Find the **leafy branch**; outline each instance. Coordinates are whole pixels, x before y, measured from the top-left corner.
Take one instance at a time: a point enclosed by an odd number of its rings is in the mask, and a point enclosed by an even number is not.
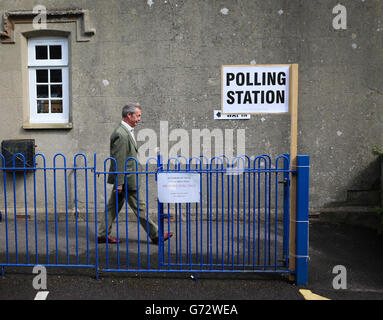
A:
[[[377,146],[374,146],[373,149],[373,153],[379,155],[379,156],[383,156],[383,150]]]

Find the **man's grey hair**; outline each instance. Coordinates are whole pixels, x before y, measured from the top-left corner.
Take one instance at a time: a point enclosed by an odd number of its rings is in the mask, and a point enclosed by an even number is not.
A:
[[[140,109],[141,111],[141,106],[137,103],[130,103],[126,105],[125,105],[122,110],[122,118],[126,118],[126,117],[128,113],[133,114],[135,113],[137,109]]]

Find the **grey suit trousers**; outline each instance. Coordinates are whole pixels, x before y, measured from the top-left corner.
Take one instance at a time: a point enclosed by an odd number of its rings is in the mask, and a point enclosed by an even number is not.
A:
[[[139,209],[139,221],[141,225],[146,231],[149,235],[149,239],[158,238],[158,227],[156,223],[154,223],[150,217],[147,218],[146,209],[145,196],[143,192],[139,191],[139,206],[137,206],[137,191],[131,191],[127,190],[127,203],[133,211],[138,219],[138,207]],[[98,237],[106,237],[106,234],[110,235],[112,227],[112,225],[116,219],[117,215],[120,211],[126,201],[125,200],[125,189],[123,185],[122,192],[118,194],[118,203],[116,207],[116,188],[114,187],[109,199],[107,206],[107,212],[102,215],[101,220],[98,226]],[[105,232],[107,228],[108,232]]]

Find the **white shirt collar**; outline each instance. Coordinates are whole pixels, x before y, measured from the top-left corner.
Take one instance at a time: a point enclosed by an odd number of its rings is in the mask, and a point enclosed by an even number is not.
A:
[[[130,133],[132,137],[134,142],[136,143],[136,141],[134,135],[134,128],[132,127],[124,121],[121,121],[121,124],[125,126],[128,130]]]
[[[121,125],[122,124],[127,128],[129,132],[133,132],[134,128],[132,127],[124,121],[121,121]]]

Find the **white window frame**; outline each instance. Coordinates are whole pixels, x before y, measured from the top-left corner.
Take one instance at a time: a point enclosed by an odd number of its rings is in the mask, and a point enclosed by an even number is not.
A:
[[[28,40],[28,62],[29,80],[30,116],[29,122],[33,124],[55,123],[60,124],[69,123],[69,76],[68,53],[68,39],[66,38],[40,37],[42,38],[32,38]],[[49,75],[51,69],[62,69],[62,83],[58,83],[62,85],[62,98],[52,98],[49,89],[48,92],[48,98],[40,100],[62,100],[63,113],[51,113],[51,108],[48,113],[37,113],[37,93],[36,70],[48,70]],[[48,59],[44,60],[40,60],[36,59],[36,46],[41,46],[57,45],[61,46],[62,59],[49,59],[49,49],[48,52]],[[50,88],[50,82],[48,79],[48,89]]]

